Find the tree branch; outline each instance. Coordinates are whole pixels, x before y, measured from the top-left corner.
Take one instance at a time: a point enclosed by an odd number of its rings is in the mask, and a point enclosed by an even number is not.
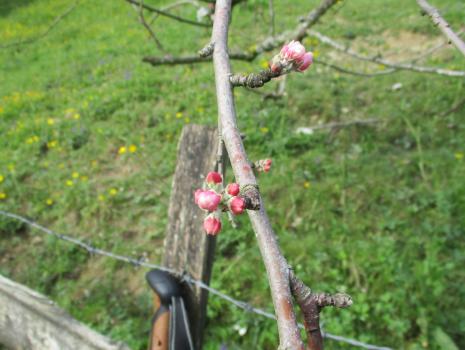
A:
[[[272,79],[283,74],[280,72],[274,72],[269,68],[258,73],[254,73],[243,75],[245,74],[234,74],[230,76],[230,82],[234,87],[238,86],[242,86],[250,88],[254,88],[261,87]]]
[[[294,297],[302,312],[304,319],[304,325],[307,335],[307,350],[323,350],[323,337],[320,327],[319,316],[322,309],[327,306],[334,306],[340,308],[345,308],[352,305],[352,298],[348,295],[343,293],[339,293],[332,295],[324,293],[313,293],[310,288],[305,285],[300,279],[296,277],[291,268],[289,273],[291,290]]]
[[[345,46],[336,42],[332,39],[314,30],[310,30],[309,33],[313,36],[317,37],[320,41],[340,51],[357,59],[384,65],[385,66],[390,67],[397,70],[409,70],[422,73],[432,73],[449,76],[456,77],[465,77],[465,71],[458,71],[439,68],[432,67],[418,66],[414,65],[410,63],[402,64],[404,63],[394,63],[383,59],[379,57],[371,57],[365,56],[356,52]],[[381,72],[377,72],[377,74],[382,74]]]
[[[55,27],[68,15],[76,8],[80,1],[81,0],[78,0],[72,5],[64,12],[54,19],[54,20],[46,30],[42,33],[35,37],[16,42],[11,43],[3,45],[0,45],[0,49],[3,49],[32,43],[37,41],[43,38],[48,35],[49,32]]]
[[[231,13],[231,0],[217,0],[216,5],[212,39],[215,43],[213,56],[219,118],[222,128],[222,134],[225,144],[237,182],[242,186],[247,185],[256,186],[257,182],[246,155],[241,137],[236,124],[236,115],[232,87],[229,80],[231,73],[227,44],[228,36],[228,29]],[[277,240],[265,211],[262,200],[261,207],[259,211],[248,211],[257,239],[267,272],[273,301],[277,318],[278,329],[280,340],[280,349],[303,349],[303,345],[301,340],[292,305],[292,299],[289,284],[289,278],[287,264],[280,251]],[[259,199],[260,198],[257,187],[255,189]]]
[[[138,14],[139,19],[140,23],[144,26],[155,43],[158,49],[163,52],[166,53],[166,52],[163,46],[148,23],[146,22],[143,11],[143,0],[140,0],[140,4],[138,5],[133,4],[132,6]]]
[[[285,43],[289,41],[294,40],[300,41],[307,36],[307,30],[313,26],[330,8],[338,2],[338,0],[322,0],[319,6],[310,12],[292,32],[285,32],[277,36],[271,36],[265,39],[259,44],[256,47],[250,54],[255,58],[260,54],[271,51],[281,46]]]
[[[160,15],[176,20],[180,22],[203,27],[211,27],[211,25],[206,23],[199,22],[188,19],[174,15],[168,12],[161,10],[149,5],[145,4],[140,1],[136,0],[124,0],[130,3],[138,6],[142,6],[145,9],[149,11],[154,12]]]
[[[458,50],[465,56],[465,42],[461,40],[461,38],[451,29],[449,24],[441,16],[436,8],[432,6],[425,0],[417,0],[417,3],[421,8],[431,19],[435,25],[439,27],[439,28],[447,38],[451,42],[455,45]]]
[[[213,61],[211,56],[203,57],[196,55],[187,55],[185,56],[180,56],[176,57],[172,56],[159,57],[155,56],[147,56],[142,59],[144,63],[145,62],[150,64],[154,66],[165,65],[170,65],[189,64],[207,62]],[[250,61],[254,59],[247,53],[242,53],[238,52],[236,53],[232,53],[228,56],[231,59],[237,60]]]

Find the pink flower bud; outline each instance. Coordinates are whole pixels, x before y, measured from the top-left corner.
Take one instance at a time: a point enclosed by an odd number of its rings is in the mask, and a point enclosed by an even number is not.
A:
[[[275,73],[277,73],[281,71],[281,66],[278,64],[276,64],[272,62],[270,64],[270,70]]]
[[[239,184],[235,183],[232,183],[227,186],[227,193],[233,196],[237,196],[238,195],[240,191],[240,187]]]
[[[307,52],[304,56],[300,65],[297,69],[298,71],[302,72],[306,70],[313,62],[313,55],[311,52]]]
[[[212,184],[218,184],[222,182],[222,175],[217,172],[210,172],[207,174],[206,181],[207,183]]]
[[[301,61],[303,58],[306,52],[304,47],[300,42],[296,41],[292,41],[288,44],[283,46],[280,53],[283,58],[288,60]]]
[[[194,193],[194,198],[195,204],[198,204],[199,195],[205,191],[202,189],[197,189]]]
[[[264,159],[263,166],[263,171],[265,172],[269,172],[271,167],[272,161],[271,159],[266,159],[265,161]]]
[[[198,194],[197,199],[197,203],[200,208],[208,211],[211,212],[216,210],[221,200],[221,196],[214,191],[210,190],[207,190],[202,192]]]
[[[215,236],[221,231],[221,223],[220,219],[219,219],[214,216],[210,215],[206,217],[204,221],[203,226],[207,234]]]
[[[289,50],[289,45],[287,44],[285,44],[282,48],[280,52],[280,55],[284,57],[285,56],[286,56]]]
[[[244,212],[246,204],[244,199],[241,197],[236,196],[231,199],[229,203],[229,207],[231,211],[234,215],[238,215]]]

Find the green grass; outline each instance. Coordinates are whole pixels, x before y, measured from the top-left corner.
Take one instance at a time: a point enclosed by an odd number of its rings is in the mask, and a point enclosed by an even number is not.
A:
[[[349,310],[324,310],[324,326],[326,331],[400,349],[450,349],[447,339],[465,348],[464,270],[465,154],[464,109],[441,117],[441,113],[464,97],[465,79],[405,72],[368,79],[341,74],[316,64],[307,73],[288,76],[285,99],[263,101],[259,95],[236,89],[239,127],[247,136],[245,144],[251,159],[273,157],[273,171],[259,179],[265,202],[286,257],[306,283],[318,291],[347,291],[356,301]],[[215,125],[216,113],[213,72],[211,64],[154,68],[140,61],[144,55],[159,54],[131,8],[123,1],[84,1],[46,37],[30,45],[0,50],[0,194],[0,209],[26,215],[55,230],[88,240],[102,248],[137,257],[145,254],[153,262],[160,260],[178,136],[186,123]],[[134,349],[146,348],[151,306],[150,293],[143,279],[144,271],[103,258],[94,257],[67,244],[40,235],[15,222],[0,217],[0,272],[51,297],[78,319],[113,338],[127,342]],[[414,1],[393,0],[386,6],[372,0],[343,1],[323,18],[316,30],[370,52],[396,52],[390,59],[414,56],[413,50],[442,36],[427,18],[421,17]],[[219,237],[211,286],[272,311],[265,273],[253,233],[246,217],[240,218],[241,230],[232,230],[228,224]],[[205,349],[218,349],[223,342],[230,349],[275,349],[277,342],[276,323],[243,312],[213,296],[209,300]],[[9,1],[0,4],[0,36],[5,43],[26,39],[42,31],[71,4],[63,0]],[[235,8],[229,45],[234,49],[247,48],[267,35],[267,1],[251,1]],[[194,53],[209,40],[209,31],[158,18],[153,28],[170,53]],[[377,127],[351,127],[332,133],[321,131],[309,136],[295,135],[296,127],[357,118],[379,118]],[[276,2],[278,31],[294,27],[298,16],[315,6],[319,1]],[[453,48],[446,48],[423,63],[465,71],[465,61]],[[435,3],[455,29],[463,23],[464,2],[449,0]],[[362,71],[366,66],[342,56],[329,56],[331,51],[313,39],[306,39],[305,44],[323,57]],[[251,64],[233,62],[236,71],[254,71],[273,54],[267,54]],[[196,10],[187,6],[176,12],[194,19]],[[343,344],[327,341],[327,349],[350,349]],[[234,326],[248,327],[245,335],[240,337]],[[402,82],[402,89],[392,92],[391,85]],[[270,92],[275,86],[274,81],[262,89]],[[404,41],[406,33],[417,40]]]

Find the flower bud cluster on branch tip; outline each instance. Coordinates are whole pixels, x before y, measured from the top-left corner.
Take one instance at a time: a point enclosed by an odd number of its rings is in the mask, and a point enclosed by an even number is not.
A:
[[[253,164],[253,168],[257,170],[259,172],[264,172],[266,173],[270,171],[272,163],[272,160],[270,159],[263,159],[257,161]]]
[[[284,45],[278,55],[275,55],[270,63],[270,68],[272,72],[284,74],[289,72],[293,70],[301,72],[305,71],[313,62],[313,54],[310,52],[306,52],[305,48],[300,42],[296,41],[292,41],[289,43]]]
[[[200,208],[208,212],[203,224],[205,232],[210,235],[217,235],[221,229],[221,220],[220,216],[223,211],[230,211],[232,214],[237,215],[242,214],[246,208],[246,201],[244,197],[240,196],[241,189],[238,183],[230,183],[224,189],[223,184],[223,179],[220,173],[214,172],[207,173],[205,180],[205,188],[201,189],[197,189],[194,193],[194,201]]]

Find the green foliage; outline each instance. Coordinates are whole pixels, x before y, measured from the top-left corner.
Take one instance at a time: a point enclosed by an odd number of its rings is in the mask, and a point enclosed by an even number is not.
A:
[[[273,157],[273,170],[259,179],[266,206],[286,256],[304,281],[317,291],[345,291],[353,296],[355,303],[349,310],[324,310],[325,331],[395,348],[449,350],[465,347],[464,271],[465,151],[464,109],[442,115],[463,97],[464,79],[404,72],[368,79],[341,74],[316,63],[307,73],[288,76],[285,98],[262,101],[260,96],[241,89],[235,89],[239,124],[251,159]],[[84,1],[43,39],[29,45],[0,50],[0,209],[22,214],[58,231],[81,237],[102,248],[137,257],[145,255],[154,262],[160,259],[178,136],[185,123],[215,124],[216,104],[211,64],[154,68],[141,62],[143,55],[160,54],[137,20],[136,13],[123,1]],[[48,295],[82,321],[138,350],[146,347],[151,308],[150,293],[139,269],[93,256],[48,237],[44,237],[11,220],[0,218],[0,272]],[[420,14],[415,2],[391,1],[387,7],[370,0],[344,1],[326,16],[317,29],[368,54],[390,52],[389,60],[403,60],[414,55],[413,48],[424,50],[429,39],[442,40],[438,31]],[[265,273],[253,232],[245,216],[240,218],[241,229],[233,231],[227,223],[219,238],[212,285],[226,293],[272,311]],[[205,349],[218,349],[221,343],[230,349],[276,349],[277,330],[274,322],[242,311],[213,296],[209,300]],[[0,4],[0,35],[4,43],[27,39],[43,31],[69,4],[66,0],[23,1]],[[267,2],[255,0],[236,6],[230,43],[232,49],[249,48],[268,34]],[[194,53],[209,40],[209,30],[189,27],[160,17],[153,23],[156,33],[171,53]],[[297,18],[319,2],[297,1],[275,3],[277,31],[295,27]],[[294,132],[297,127],[362,118],[379,118],[377,126],[357,126],[300,136]],[[344,56],[328,56],[330,50],[311,37],[304,41],[318,56],[356,70],[379,70],[385,67],[363,65]],[[429,58],[424,64],[465,70],[463,57],[448,47]],[[449,0],[437,3],[454,29],[460,26],[465,3]],[[235,71],[255,71],[271,57],[271,52],[252,63],[233,62]],[[178,14],[194,19],[196,10],[188,6],[176,10]],[[327,341],[327,349],[350,349],[348,345]],[[262,90],[271,92],[277,83],[271,83]],[[402,82],[402,89],[394,91],[391,86]]]

